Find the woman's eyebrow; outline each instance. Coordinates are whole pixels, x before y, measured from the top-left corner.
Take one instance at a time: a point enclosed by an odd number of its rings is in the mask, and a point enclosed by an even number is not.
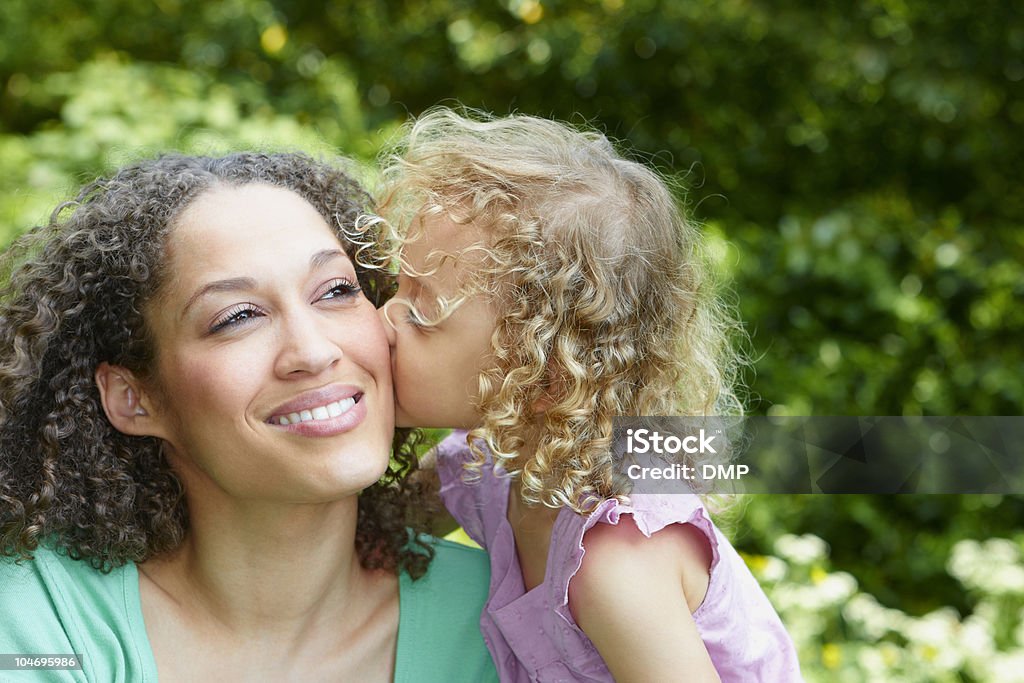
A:
[[[257,282],[253,278],[245,277],[236,277],[210,282],[204,285],[191,296],[185,305],[183,309],[180,317],[183,318],[193,304],[199,299],[204,296],[212,293],[253,290],[257,288]]]
[[[310,271],[314,270],[325,265],[338,257],[348,257],[342,249],[327,249],[315,253],[311,258]]]
[[[181,316],[183,318],[189,309],[197,300],[206,295],[214,293],[237,291],[244,291],[256,289],[258,285],[255,279],[247,277],[237,277],[214,281],[206,284],[193,294],[183,308]],[[320,268],[339,257],[346,257],[345,252],[339,249],[328,249],[319,251],[312,255],[310,259],[310,271]]]

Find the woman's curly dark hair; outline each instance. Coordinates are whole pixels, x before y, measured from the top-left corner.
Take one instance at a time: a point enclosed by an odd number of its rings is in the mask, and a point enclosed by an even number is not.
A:
[[[153,366],[155,347],[142,313],[167,278],[164,247],[178,215],[199,196],[214,187],[259,183],[291,189],[313,205],[335,232],[355,265],[362,290],[378,306],[393,293],[394,281],[385,273],[360,267],[350,235],[359,230],[361,248],[374,249],[377,242],[373,221],[363,221],[372,199],[357,182],[337,166],[297,154],[239,153],[217,158],[171,155],[140,162],[85,187],[75,200],[57,207],[48,224],[25,233],[0,259],[0,477],[0,555],[30,558],[41,541],[105,571],[130,561],[140,562],[179,547],[188,530],[188,514],[181,483],[162,454],[159,439],[124,435],[107,421],[94,379],[95,368],[104,361],[125,367],[144,379]],[[383,478],[361,494],[356,539],[358,555],[366,568],[404,569],[416,578],[424,573],[432,555],[428,546],[408,542],[426,528],[424,492],[408,479],[415,466],[416,433],[399,430],[390,467]]]

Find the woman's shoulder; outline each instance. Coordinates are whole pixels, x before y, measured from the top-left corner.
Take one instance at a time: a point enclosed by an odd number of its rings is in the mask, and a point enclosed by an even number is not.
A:
[[[139,638],[145,639],[138,599],[137,569],[130,564],[104,572],[96,569],[86,561],[72,559],[63,553],[42,547],[34,551],[32,559],[0,558],[0,612],[5,616],[0,628],[0,652],[62,654],[83,656],[83,669],[97,680],[156,680],[151,658],[143,656],[149,650],[140,646]],[[54,672],[58,680],[74,680],[73,671],[61,676]]]
[[[433,558],[425,575],[417,580],[412,580],[403,583],[403,589],[409,591],[420,599],[440,599],[452,594],[462,594],[468,597],[479,594],[486,597],[489,584],[490,570],[486,553],[478,548],[431,536],[420,536],[421,540],[433,550]]]
[[[426,541],[433,549],[434,557],[425,575],[414,581],[404,573],[400,580],[400,619],[395,681],[448,681],[452,680],[497,681],[492,662],[480,631],[479,620],[488,592],[490,573],[486,554],[481,550],[429,536]]]
[[[71,606],[68,597],[84,594],[90,595],[103,602],[117,600],[123,593],[124,574],[128,569],[123,567],[104,572],[97,570],[86,561],[73,559],[66,554],[41,545],[32,552],[31,558],[13,557],[0,557],[0,604],[15,606],[20,603],[28,607],[37,602],[46,602],[58,598],[61,602],[54,607]]]

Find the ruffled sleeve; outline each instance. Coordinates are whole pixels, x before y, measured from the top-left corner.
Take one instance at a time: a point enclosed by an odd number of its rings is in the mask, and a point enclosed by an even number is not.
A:
[[[717,569],[720,562],[719,538],[715,528],[698,496],[690,494],[638,494],[630,497],[628,504],[612,499],[605,501],[586,517],[575,515],[561,515],[552,534],[552,544],[559,543],[558,552],[550,555],[560,559],[560,563],[551,576],[551,599],[556,612],[572,626],[576,626],[568,607],[568,587],[571,580],[579,570],[585,554],[584,537],[586,532],[597,524],[617,525],[623,515],[631,515],[638,529],[647,537],[672,524],[687,523],[697,528],[708,541],[713,556],[709,567],[710,580],[704,604],[712,598],[712,593],[718,591]]]
[[[692,494],[636,494],[626,504],[615,500],[606,500],[588,516],[561,515],[552,536],[552,543],[559,543],[559,549],[550,556],[562,558],[552,577],[547,597],[560,623],[551,627],[548,636],[560,641],[560,660],[569,662],[577,673],[597,668],[600,660],[595,648],[575,623],[568,607],[568,584],[580,567],[585,553],[584,534],[597,524],[618,524],[623,515],[631,514],[638,529],[647,537],[674,523],[692,524],[707,539],[712,553],[709,584],[703,602],[693,613],[695,623],[722,683],[786,683],[802,681],[793,643],[766,596],[733,547],[715,526],[699,497]],[[578,676],[579,680],[612,680],[608,678]]]
[[[464,480],[465,473],[464,464],[472,461],[472,454],[466,441],[467,431],[455,430],[436,446],[436,465],[441,484],[440,494],[447,509],[472,539],[484,548],[488,547],[495,515],[500,507],[495,505],[497,494],[494,475],[488,463],[481,468],[481,477],[470,482]]]

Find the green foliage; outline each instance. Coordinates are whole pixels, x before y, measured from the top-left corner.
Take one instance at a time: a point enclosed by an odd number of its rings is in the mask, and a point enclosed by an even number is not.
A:
[[[757,374],[750,374],[754,412],[862,414],[1017,414],[1024,403],[1024,355],[1012,341],[1024,332],[1018,301],[1024,293],[1024,195],[1016,187],[1016,166],[1024,145],[1016,130],[1024,123],[1024,16],[1006,2],[951,5],[889,0],[822,8],[791,2],[620,0],[378,3],[163,0],[153,3],[9,0],[0,34],[2,189],[0,236],[39,218],[57,186],[66,189],[142,150],[270,146],[327,147],[369,160],[404,116],[448,99],[501,112],[513,109],[598,124],[688,186],[691,210],[740,255],[727,269],[751,330]]]
[[[203,151],[264,147],[343,153],[370,163],[405,117],[443,101],[503,112],[514,110],[599,125],[688,190],[684,200],[707,232],[751,334],[750,412],[780,414],[1020,414],[1024,401],[1024,198],[1017,172],[1024,150],[1024,13],[1013,2],[933,3],[916,0],[872,0],[854,5],[752,0],[505,0],[488,4],[465,0],[371,3],[313,0],[157,0],[152,3],[117,0],[5,0],[0,37],[0,244],[38,221],[82,183],[131,159],[168,149]],[[1021,497],[772,497],[752,499],[736,528],[739,547],[768,557],[781,533],[816,533],[831,544],[831,560],[885,604],[918,616],[950,604],[966,616],[982,603],[943,570],[957,540],[1013,535],[1024,519]]]

